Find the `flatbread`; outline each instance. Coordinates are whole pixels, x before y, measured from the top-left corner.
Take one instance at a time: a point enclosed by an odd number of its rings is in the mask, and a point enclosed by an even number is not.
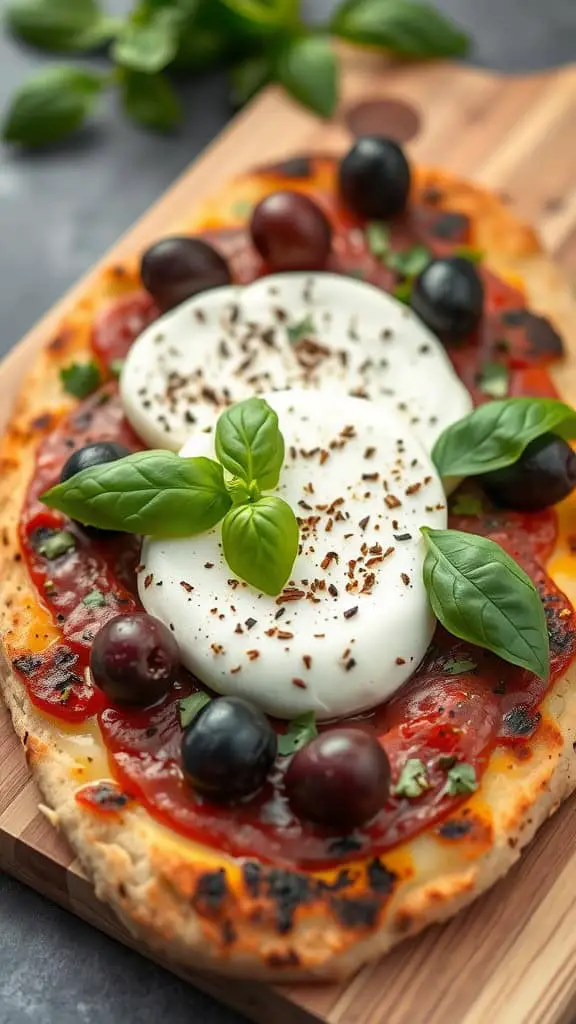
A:
[[[382,856],[317,873],[237,860],[176,835],[153,820],[143,808],[123,799],[117,784],[111,782],[100,814],[86,808],[74,798],[79,786],[109,776],[104,755],[77,742],[75,732],[35,710],[10,665],[15,657],[41,649],[57,636],[48,614],[39,606],[19,554],[17,527],[24,494],[33,470],[37,443],[75,403],[62,393],[59,368],[91,356],[90,337],[94,315],[111,298],[139,287],[135,264],[109,268],[38,355],[20,395],[2,443],[0,485],[0,571],[1,687],[53,825],[63,830],[101,898],[109,903],[138,940],[174,959],[223,972],[275,980],[344,976],[430,923],[449,918],[506,873],[542,823],[576,787],[576,663],[550,691],[542,705],[542,725],[518,754],[513,748],[496,747],[480,787],[453,817],[469,822],[467,833],[433,827]],[[532,229],[518,221],[498,198],[442,172],[418,168],[414,190],[439,188],[441,206],[471,217],[473,244],[484,251],[488,267],[516,284],[523,284],[529,307],[553,319],[571,354],[554,373],[563,398],[576,397],[576,302],[570,287],[544,254]],[[314,192],[314,185],[294,179],[288,183],[271,170],[270,175],[245,175],[208,203],[194,223],[201,230],[243,223],[234,210],[281,186]],[[567,532],[563,525],[573,503],[560,510],[561,538],[554,564],[568,596],[576,600],[576,575],[562,556],[567,552]]]

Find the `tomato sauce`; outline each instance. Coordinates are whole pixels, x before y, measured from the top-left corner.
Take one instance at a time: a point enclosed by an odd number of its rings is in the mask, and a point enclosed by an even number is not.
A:
[[[479,514],[452,514],[450,526],[494,538],[519,562],[535,582],[544,600],[551,642],[551,679],[544,681],[444,632],[440,626],[420,668],[390,702],[353,720],[357,727],[375,732],[387,750],[395,782],[408,757],[419,758],[426,767],[431,787],[416,800],[392,796],[372,822],[348,835],[295,819],[284,797],[282,779],[288,760],[280,757],[265,787],[254,798],[231,807],[212,803],[194,794],[181,775],[179,748],[182,734],[178,713],[179,699],[202,687],[183,670],[167,698],[146,710],[127,710],[110,704],[86,677],[91,641],[100,627],[113,615],[137,609],[138,538],[87,533],[41,504],[39,495],[58,480],[62,465],[74,449],[96,440],[117,440],[133,450],[143,447],[124,419],[115,383],[110,383],[86,401],[42,443],[21,519],[19,540],[40,602],[49,609],[61,638],[44,653],[17,657],[14,667],[25,680],[33,703],[56,718],[77,723],[97,714],[114,775],[125,793],[140,800],[156,818],[183,834],[238,856],[254,856],[277,863],[321,866],[383,851],[448,816],[466,796],[447,794],[445,763],[451,758],[471,764],[480,778],[496,742],[515,745],[518,752],[540,726],[539,706],[550,685],[563,675],[576,653],[574,611],[544,570],[557,536],[555,511],[524,514],[483,508]],[[478,403],[494,396],[494,370],[506,394],[555,395],[547,366],[561,354],[561,342],[549,323],[525,310],[523,294],[482,268],[486,293],[485,317],[475,337],[449,351],[457,371]],[[422,202],[391,227],[392,250],[424,243],[436,256],[453,252],[470,241],[467,219]],[[108,307],[94,323],[94,351],[105,364],[124,357],[136,334],[158,314],[147,294],[136,293]],[[396,290],[398,277],[369,252],[357,224],[325,194],[323,203],[336,226],[332,270],[362,277],[387,290]],[[247,282],[267,271],[241,230],[206,233],[228,258],[236,281]],[[64,528],[73,538],[74,546],[51,561],[42,553],[44,540]],[[465,484],[473,500],[478,500],[473,485]]]

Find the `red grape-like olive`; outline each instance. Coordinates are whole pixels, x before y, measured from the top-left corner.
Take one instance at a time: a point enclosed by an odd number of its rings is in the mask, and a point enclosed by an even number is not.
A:
[[[320,270],[325,267],[330,253],[332,237],[332,228],[324,212],[306,195],[290,191],[278,191],[266,197],[258,203],[253,212],[250,227],[253,243],[270,268],[275,271],[309,271]]]
[[[499,506],[522,511],[535,511],[549,507],[566,498],[576,486],[576,454],[565,440],[551,433],[547,433],[529,443],[517,462],[512,465],[483,474],[480,479],[489,497]]]
[[[484,302],[484,290],[482,281],[477,269],[471,260],[459,256],[433,259],[418,276],[414,282],[411,295],[411,306],[423,322],[442,340],[448,342],[457,342],[462,340],[478,326],[482,317]]]
[[[326,730],[295,754],[286,772],[285,787],[290,804],[297,815],[323,825],[349,829],[360,825],[373,817],[384,806],[390,791],[390,765],[386,754],[376,737],[358,728],[345,727]]]
[[[211,245],[199,238],[181,236],[164,238],[150,247],[144,254],[141,264],[141,275],[142,283],[161,309],[166,310],[173,308],[200,292],[230,284],[232,279],[227,262]]]
[[[218,800],[232,800],[252,795],[262,786],[274,762],[277,751],[277,737],[269,721],[261,711],[242,697],[219,697],[203,708],[187,728],[182,739],[182,759],[184,773],[197,791]]]
[[[138,706],[146,706],[154,703],[166,694],[175,678],[180,662],[177,643],[169,629],[159,620],[143,612],[117,616],[106,623],[95,637],[90,656],[90,669],[95,684],[115,703]]]
[[[396,142],[388,138],[374,135],[359,138],[340,163],[339,174],[339,188],[344,203],[356,214],[369,219],[388,219],[402,212],[406,207],[410,191],[411,179],[410,167],[402,149]]]

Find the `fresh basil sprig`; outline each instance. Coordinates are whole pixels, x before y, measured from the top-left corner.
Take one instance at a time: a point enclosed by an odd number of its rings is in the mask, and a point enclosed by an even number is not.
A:
[[[445,478],[477,475],[508,466],[516,462],[530,442],[549,431],[567,440],[576,438],[576,411],[559,399],[520,397],[492,401],[480,406],[468,415],[445,429],[434,445],[432,457],[440,475]]]
[[[169,538],[187,537],[210,530],[222,520],[222,540],[224,555],[233,572],[250,584],[271,595],[277,595],[288,580],[298,551],[299,529],[295,514],[288,504],[277,496],[261,496],[261,490],[276,487],[284,455],[284,441],[278,426],[278,416],[262,398],[253,397],[226,410],[219,419],[216,431],[216,451],[220,462],[205,457],[185,458],[164,450],[138,452],[112,462],[88,468],[50,489],[40,498],[45,504],[84,524],[102,529]],[[225,478],[224,470],[235,475]]]
[[[311,711],[303,713],[291,721],[289,723],[285,732],[278,736],[278,753],[283,756],[290,756],[307,744],[318,735],[318,731],[316,723],[315,713]]]
[[[515,561],[494,541],[477,535],[455,530],[434,530],[422,527],[427,550],[423,568],[424,581],[434,615],[452,635],[491,651],[507,661],[524,668],[545,679],[549,672],[549,641],[543,605],[533,582]]]
[[[84,75],[91,73],[75,67],[63,69],[66,76],[50,83],[50,95],[45,97],[41,117],[37,112],[41,96],[38,78],[25,82],[12,101],[4,127],[5,141],[31,146],[57,141],[78,128],[88,117],[103,86],[119,89],[125,113],[132,119],[152,129],[167,130],[183,119],[183,108],[170,78],[161,73],[167,70],[196,73],[216,65],[229,64],[233,100],[244,102],[269,81],[279,83],[293,98],[322,117],[333,116],[339,94],[339,63],[330,37],[340,37],[348,43],[371,46],[403,59],[460,55],[467,49],[469,40],[451,21],[427,4],[394,0],[342,0],[333,7],[333,16],[311,28],[302,21],[300,0],[136,0],[125,18],[108,17],[102,0],[5,0],[5,20],[12,34],[41,49],[83,53],[108,44],[113,73],[100,77],[99,87],[88,96]]]

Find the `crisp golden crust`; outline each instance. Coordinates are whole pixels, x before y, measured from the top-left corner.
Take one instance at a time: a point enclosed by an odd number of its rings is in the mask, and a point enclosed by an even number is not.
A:
[[[38,604],[19,557],[16,529],[23,496],[33,469],[37,442],[71,403],[63,399],[58,374],[60,366],[88,353],[93,315],[106,299],[137,286],[133,268],[110,269],[65,323],[63,330],[39,356],[21,396],[2,445],[0,583],[0,621],[3,641],[0,680],[17,731],[26,746],[28,759],[56,825],[63,829],[95,885],[98,896],[110,903],[141,941],[176,959],[227,972],[276,979],[343,976],[429,923],[450,917],[504,875],[541,823],[576,786],[576,665],[556,684],[544,702],[542,726],[518,753],[497,747],[478,791],[447,820],[380,858],[314,874],[238,861],[169,833],[110,784],[98,813],[77,802],[78,787],[107,777],[105,757],[97,755],[91,763],[76,751],[74,733],[34,710],[10,662],[24,652],[43,649],[56,635],[47,615]],[[561,276],[542,253],[531,229],[515,220],[497,198],[439,172],[418,169],[416,188],[439,186],[444,206],[471,216],[474,243],[485,251],[488,264],[497,272],[524,284],[530,306],[554,319],[569,346],[576,319],[576,301]],[[214,227],[231,223],[230,210],[240,201],[252,202],[267,189],[266,180],[245,176],[205,208],[197,226]],[[564,398],[571,398],[575,359],[565,362],[557,381]],[[268,189],[278,188],[278,178],[271,173]]]

